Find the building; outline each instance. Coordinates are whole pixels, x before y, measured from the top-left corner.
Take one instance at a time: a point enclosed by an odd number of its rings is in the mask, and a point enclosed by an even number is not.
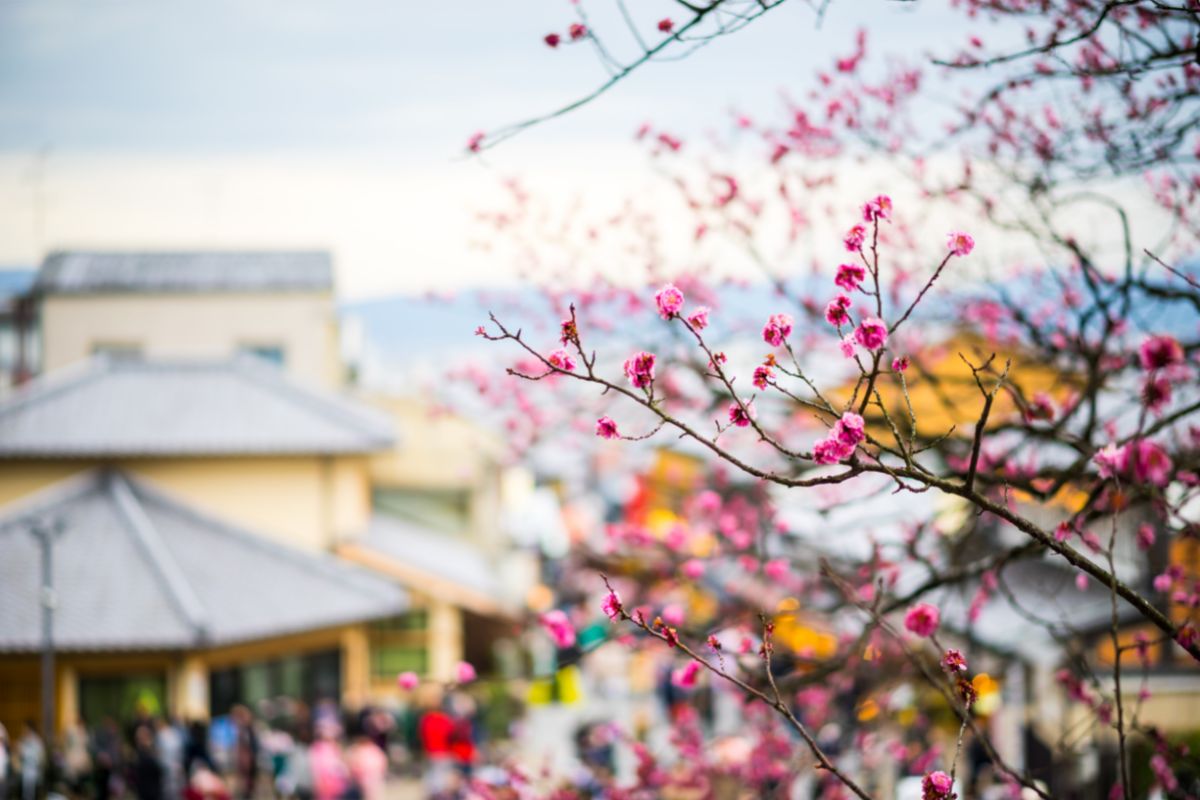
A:
[[[489,672],[496,643],[507,637],[535,570],[500,523],[506,498],[497,445],[464,421],[432,414],[425,403],[382,397],[355,398],[343,389],[331,260],[321,253],[56,253],[47,258],[26,301],[38,323],[42,373],[0,403],[0,560],[21,579],[7,585],[21,614],[0,617],[0,721],[28,714],[37,683],[37,555],[28,528],[37,521],[63,527],[54,544],[61,605],[54,646],[62,655],[56,677],[60,724],[103,711],[129,715],[134,695],[180,714],[206,716],[274,694],[331,697],[353,707],[395,694],[395,674],[408,668],[445,681],[464,656]],[[354,582],[340,602],[317,602]],[[146,608],[161,612],[147,622]]]
[[[288,375],[304,383],[333,389],[344,383],[338,348],[338,323],[331,256],[323,252],[223,252],[125,253],[72,251],[51,253],[41,267],[33,290],[41,329],[42,371],[51,372],[96,354],[148,358],[225,359],[247,353],[281,366]]]

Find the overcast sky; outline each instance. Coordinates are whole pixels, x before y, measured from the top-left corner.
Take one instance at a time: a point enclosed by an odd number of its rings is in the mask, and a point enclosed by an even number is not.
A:
[[[821,30],[803,0],[789,2],[748,29],[678,62],[651,66],[587,108],[523,134],[477,161],[461,158],[468,135],[547,110],[587,92],[605,75],[588,47],[546,48],[540,38],[573,20],[569,0],[488,1],[328,0],[168,2],[161,0],[0,0],[0,265],[35,265],[50,248],[329,247],[337,258],[340,286],[348,298],[505,282],[511,273],[467,248],[474,212],[488,206],[502,175],[522,174],[550,196],[615,197],[646,180],[645,155],[631,143],[632,133],[645,120],[694,134],[725,122],[729,108],[774,108],[780,90],[795,86],[849,45],[865,10],[881,47],[926,42],[948,18],[942,11],[877,0],[834,2]],[[648,27],[677,5],[665,0],[636,0]],[[600,25],[609,0],[592,0]]]

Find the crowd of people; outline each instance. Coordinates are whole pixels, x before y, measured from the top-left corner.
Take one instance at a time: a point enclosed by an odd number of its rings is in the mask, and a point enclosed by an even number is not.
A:
[[[382,800],[389,775],[420,776],[427,797],[442,800],[460,797],[478,760],[480,732],[474,699],[459,693],[392,711],[372,707],[347,714],[332,703],[307,704],[284,698],[258,705],[254,711],[241,704],[208,723],[197,721],[186,723],[139,708],[125,725],[108,716],[91,725],[81,721],[62,732],[53,748],[47,746],[35,723],[28,721],[14,741],[0,725],[0,800],[73,800],[77,798],[157,800],[230,800],[252,798],[311,800]]]

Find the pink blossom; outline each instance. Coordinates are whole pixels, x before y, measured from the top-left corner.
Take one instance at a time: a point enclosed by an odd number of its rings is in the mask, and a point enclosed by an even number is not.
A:
[[[574,42],[588,35],[588,30],[586,26],[580,23],[574,23],[569,26],[568,32],[570,37]]]
[[[839,347],[842,353],[845,358],[853,358],[855,351],[855,344],[853,334],[851,333],[845,336],[839,343]]]
[[[572,356],[564,349],[559,349],[552,352],[547,359],[552,366],[558,369],[566,371],[573,371],[576,367],[576,363]]]
[[[558,648],[563,649],[573,646],[576,641],[576,633],[566,613],[560,609],[554,609],[542,615],[540,619],[540,623],[554,641]]]
[[[731,403],[728,409],[728,416],[730,424],[740,427],[748,427],[755,416],[753,406],[746,404],[740,404],[736,401]]]
[[[953,792],[953,779],[943,771],[935,771],[924,776],[922,780],[922,800],[953,800],[957,796]]]
[[[1136,536],[1137,546],[1142,550],[1149,550],[1155,542],[1156,536],[1154,528],[1148,523],[1144,523],[1139,526]]]
[[[866,231],[863,225],[854,225],[844,238],[844,245],[849,252],[857,252],[861,251],[865,240]]]
[[[878,220],[886,220],[890,218],[893,205],[890,197],[886,195],[879,195],[864,205],[863,212],[864,221],[870,222]]]
[[[478,153],[482,148],[483,143],[486,137],[486,134],[482,132],[476,132],[469,137],[467,144],[467,149],[473,153]],[[478,332],[483,330],[481,326]]]
[[[775,347],[782,346],[784,342],[791,334],[793,327],[793,318],[786,314],[775,314],[770,316],[767,323],[764,327],[762,334],[765,341]]]
[[[906,356],[899,356],[901,357],[894,358],[891,365],[893,372],[902,373],[908,369],[910,365],[909,358]]]
[[[661,614],[662,619],[669,625],[678,627],[683,624],[685,617],[683,608],[678,604],[672,603],[663,607]]]
[[[1074,533],[1074,528],[1071,523],[1067,521],[1062,521],[1056,527],[1054,533],[1054,540],[1061,543],[1068,540]]]
[[[1139,358],[1143,369],[1149,371],[1161,369],[1182,363],[1184,359],[1183,349],[1177,340],[1170,336],[1164,335],[1156,335],[1148,338],[1142,343],[1139,349]]]
[[[951,648],[946,650],[941,662],[941,667],[949,673],[963,672],[967,672],[968,666],[965,658],[959,650]]]
[[[825,318],[831,325],[840,326],[847,323],[850,319],[848,311],[851,305],[851,301],[850,297],[844,294],[839,294],[827,304],[825,312]]]
[[[655,355],[649,352],[641,351],[625,361],[624,366],[624,371],[631,384],[636,388],[645,388],[653,382],[655,375]]]
[[[775,581],[779,581],[786,577],[789,571],[789,566],[786,559],[771,559],[763,564],[763,572],[766,577]]]
[[[416,673],[411,671],[401,672],[397,677],[397,683],[400,688],[405,691],[410,691],[416,688],[419,684],[420,680]]]
[[[875,351],[880,349],[886,345],[888,335],[887,326],[880,318],[870,317],[863,320],[855,331],[855,338],[858,343],[868,350]]]
[[[611,418],[604,416],[597,420],[596,427],[596,435],[606,439],[616,439],[620,437],[616,424]]]
[[[705,329],[709,325],[708,317],[711,310],[706,306],[701,306],[693,312],[687,318],[688,323],[697,331]]]
[[[932,636],[938,628],[940,621],[940,611],[934,606],[927,603],[918,603],[907,611],[904,620],[905,628],[918,636],[925,637]]]
[[[972,237],[968,234],[961,232],[953,232],[948,235],[948,246],[952,254],[956,256],[963,257],[969,255],[973,250],[975,243]]]
[[[660,32],[669,33],[673,30],[674,24],[670,18],[663,18],[657,23],[657,27]]]
[[[1153,580],[1153,587],[1156,592],[1163,593],[1170,591],[1173,583],[1172,576],[1168,573],[1164,572],[1156,576]]]
[[[465,661],[459,661],[455,668],[455,682],[459,684],[465,684],[474,681],[477,677],[477,673],[473,665]]]
[[[858,287],[865,278],[865,271],[863,267],[855,264],[841,264],[838,268],[837,274],[835,278],[835,284],[847,291],[853,291]]]
[[[619,596],[614,590],[610,590],[606,596],[602,604],[602,609],[605,615],[612,621],[616,621],[623,613],[623,607]]]
[[[672,284],[667,284],[655,294],[655,300],[660,316],[664,319],[670,319],[678,314],[685,301],[682,291]]]
[[[1122,469],[1131,476],[1136,483],[1146,483],[1164,488],[1169,481],[1173,465],[1165,450],[1155,443],[1144,439],[1127,444],[1122,450],[1123,457]]]
[[[1160,414],[1170,402],[1172,397],[1172,386],[1165,376],[1157,374],[1152,374],[1147,376],[1143,383],[1141,395],[1142,401],[1150,412]]]
[[[685,689],[690,689],[696,687],[701,669],[701,665],[696,661],[690,661],[680,668],[672,671],[671,677],[671,681],[674,686]]]
[[[764,364],[755,368],[752,379],[753,386],[761,390],[765,390],[774,376],[773,372],[768,365]]]
[[[680,569],[685,576],[692,580],[696,580],[703,576],[706,568],[704,562],[699,559],[693,558],[687,560],[681,564]]]
[[[817,464],[831,464],[840,462],[851,455],[853,449],[837,439],[831,437],[817,442],[813,448],[813,457]]]
[[[849,411],[844,413],[834,426],[833,435],[841,442],[852,448],[865,439],[865,426],[863,418],[859,414]]]
[[[1086,591],[1089,581],[1086,573],[1081,572],[1076,574],[1074,581],[1077,591]]]
[[[1101,478],[1114,478],[1121,471],[1122,455],[1122,449],[1117,447],[1117,445],[1110,443],[1100,450],[1093,456],[1093,460],[1097,466]]]

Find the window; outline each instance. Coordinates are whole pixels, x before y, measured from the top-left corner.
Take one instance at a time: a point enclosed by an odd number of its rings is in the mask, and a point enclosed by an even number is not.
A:
[[[369,644],[372,678],[392,681],[397,673],[407,671],[425,674],[428,670],[427,613],[422,610],[370,624],[369,633]]]
[[[272,344],[244,344],[239,347],[240,354],[256,358],[279,367],[286,366],[286,351],[282,345]]]
[[[166,681],[163,673],[145,673],[117,676],[81,677],[79,681],[79,713],[91,725],[110,715],[121,724],[134,719],[139,710],[154,715],[166,714]]]

